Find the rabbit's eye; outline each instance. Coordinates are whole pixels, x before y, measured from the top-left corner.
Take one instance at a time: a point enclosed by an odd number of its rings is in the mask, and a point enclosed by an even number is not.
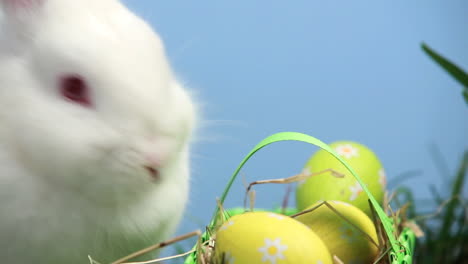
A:
[[[77,75],[68,75],[61,78],[60,83],[60,92],[62,96],[66,99],[70,101],[87,107],[91,107],[92,103],[90,97],[89,88],[87,84],[83,78]]]

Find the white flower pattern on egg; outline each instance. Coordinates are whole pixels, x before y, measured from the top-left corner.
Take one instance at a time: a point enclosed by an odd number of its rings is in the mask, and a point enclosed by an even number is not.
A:
[[[281,220],[285,219],[285,216],[273,213],[268,213],[268,216],[274,218]]]
[[[308,177],[312,174],[310,170],[310,168],[306,167],[301,171],[300,175],[301,174]],[[308,180],[306,179],[298,181],[298,184],[299,186],[303,184]]]
[[[358,157],[359,155],[358,149],[349,144],[344,144],[342,145],[338,145],[335,149],[335,150],[339,155],[349,159],[353,157]]]
[[[229,220],[229,221],[223,224],[219,229],[221,231],[225,231],[223,230],[229,229],[227,228],[231,226],[234,225],[234,221],[233,220]]]
[[[387,184],[387,179],[385,171],[383,168],[381,168],[378,173],[379,177],[379,182],[383,188],[385,188]]]
[[[351,205],[348,203],[340,201],[333,201],[334,203],[339,204],[350,207]]]
[[[349,188],[351,192],[351,195],[349,199],[351,201],[353,201],[357,199],[359,195],[363,192],[362,186],[356,180],[356,184],[354,186],[350,186]]]
[[[285,259],[285,255],[284,257],[283,252],[284,251],[288,248],[287,245],[282,245],[281,243],[281,239],[277,238],[273,240],[266,238],[265,241],[265,245],[258,250],[262,253],[263,253],[262,262],[267,262],[267,261],[271,264],[276,264],[278,259]]]

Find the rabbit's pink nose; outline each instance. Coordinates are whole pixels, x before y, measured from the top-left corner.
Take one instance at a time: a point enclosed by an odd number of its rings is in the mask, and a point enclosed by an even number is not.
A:
[[[142,159],[142,164],[145,169],[153,179],[157,180],[161,178],[160,172],[163,167],[169,162],[170,154],[173,149],[173,141],[169,139],[163,138],[149,138],[139,143],[139,147]]]
[[[144,167],[149,174],[154,180],[158,180],[160,177],[159,173],[159,169],[161,165],[161,159],[154,153],[150,153],[152,154],[146,154],[145,157],[145,162]]]

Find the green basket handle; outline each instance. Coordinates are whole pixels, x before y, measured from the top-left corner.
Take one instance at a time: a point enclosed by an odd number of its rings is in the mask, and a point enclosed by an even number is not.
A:
[[[414,234],[409,230],[404,230],[398,241],[395,237],[393,224],[391,220],[386,214],[380,205],[370,192],[365,184],[351,167],[331,148],[323,142],[311,136],[305,134],[294,132],[280,132],[272,135],[266,138],[256,145],[245,158],[244,158],[231,177],[220,199],[221,206],[223,204],[236,177],[246,162],[258,151],[266,146],[276,142],[287,141],[298,141],[308,143],[319,147],[328,152],[344,165],[348,170],[356,179],[362,187],[364,192],[368,195],[369,200],[375,209],[377,215],[382,222],[383,227],[391,245],[391,249],[390,256],[392,263],[407,264],[412,263],[412,251],[414,247]],[[217,205],[208,229],[212,229],[216,224],[219,208]],[[185,261],[185,264],[195,263],[195,252]],[[201,239],[203,240],[208,239],[206,232]]]

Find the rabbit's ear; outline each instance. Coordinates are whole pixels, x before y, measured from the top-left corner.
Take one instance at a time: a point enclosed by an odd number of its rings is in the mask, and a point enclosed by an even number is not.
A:
[[[0,7],[3,12],[3,16],[2,20],[6,23],[6,34],[11,33],[10,38],[15,36],[30,35],[33,31],[32,26],[37,24],[38,20],[38,15],[40,11],[44,5],[48,0],[0,0]]]
[[[10,22],[17,22],[21,23],[30,22],[32,23],[32,21],[28,21],[32,15],[36,13],[44,4],[48,0],[0,0],[0,5],[3,10],[6,19]]]
[[[7,15],[11,16],[15,16],[21,13],[28,12],[32,11],[43,5],[46,0],[0,0],[0,3],[4,10]]]

